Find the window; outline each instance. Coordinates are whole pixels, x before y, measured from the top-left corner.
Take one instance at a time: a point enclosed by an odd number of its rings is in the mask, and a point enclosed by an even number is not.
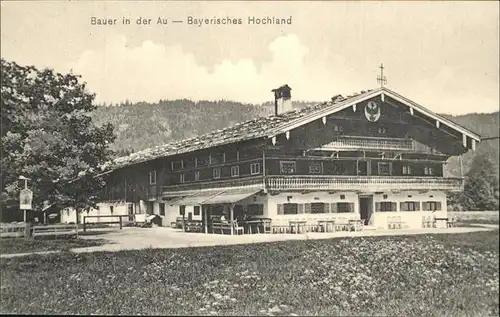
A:
[[[378,165],[378,174],[383,176],[390,175],[391,175],[391,163],[383,162],[379,162]]]
[[[194,206],[194,214],[195,216],[199,216],[200,214],[200,206]]]
[[[339,213],[347,213],[354,212],[354,203],[347,203],[341,202],[343,203],[337,203],[337,208],[336,212]]]
[[[225,159],[225,154],[222,152],[218,153],[212,153],[210,156],[210,163],[213,165],[223,163]]]
[[[290,214],[298,214],[298,204],[294,203],[287,203],[283,204],[283,214],[287,215]]]
[[[231,177],[235,177],[239,176],[239,166],[232,166],[231,169]]]
[[[179,215],[181,216],[185,215],[185,207],[186,207],[185,205],[181,205],[180,207],[179,205]]]
[[[214,168],[213,171],[213,178],[215,179],[219,179],[221,176],[221,169],[219,168]]]
[[[250,167],[251,167],[251,175],[260,174],[260,163],[252,163]]]
[[[247,213],[250,215],[264,215],[264,206],[261,204],[249,204],[247,207]]]
[[[209,156],[201,156],[196,158],[196,166],[199,167],[208,166],[209,164]]]
[[[171,167],[172,171],[177,170],[179,170],[183,168],[183,163],[180,159],[180,161],[175,161],[171,162]]]
[[[114,211],[114,206],[110,206],[109,209],[110,207],[110,214],[113,215]]]
[[[322,170],[323,170],[322,166],[322,162],[312,162],[310,163],[309,164],[309,173],[312,174],[322,174]]]
[[[424,170],[424,174],[427,175],[434,175],[434,168],[432,167],[425,166]]]
[[[180,176],[180,183],[184,183],[185,181],[185,173],[181,173]]]
[[[149,181],[151,185],[155,185],[156,183],[156,170],[154,170],[149,173]]]
[[[395,202],[390,202],[384,201],[386,202],[376,202],[375,205],[375,211],[378,212],[396,212],[397,210],[397,203]]]
[[[165,203],[159,203],[159,213],[161,216],[165,216]]]
[[[338,124],[334,124],[333,126],[333,130],[336,132],[343,132],[344,130],[343,126]]]
[[[282,174],[294,174],[296,171],[296,163],[292,161],[280,161],[280,169]]]
[[[420,203],[418,202],[401,202],[400,205],[400,211],[419,211],[420,209]]]
[[[441,209],[441,202],[435,201],[428,201],[422,203],[422,210],[425,211],[440,211]]]
[[[402,166],[402,174],[405,175],[410,175],[412,174],[411,167],[410,165],[406,165]]]
[[[326,206],[326,204],[322,203],[311,203],[310,209],[310,213],[315,214],[327,213]]]
[[[200,172],[199,171],[195,171],[194,175],[195,181],[198,181],[200,178]]]

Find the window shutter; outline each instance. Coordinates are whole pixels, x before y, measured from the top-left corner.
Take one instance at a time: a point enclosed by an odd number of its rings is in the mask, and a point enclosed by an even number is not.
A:
[[[377,212],[381,211],[381,204],[380,202],[376,202],[375,205],[375,211]]]
[[[436,202],[436,210],[439,210],[440,212],[441,208],[441,202]]]
[[[333,213],[337,213],[337,203],[331,203],[330,206],[330,212]]]
[[[403,202],[401,202],[400,205],[400,211],[406,211],[405,207],[405,203]]]
[[[349,203],[348,205],[349,207],[348,208],[349,212],[354,212],[355,210],[354,203]]]
[[[284,213],[284,208],[283,204],[278,204],[277,207],[277,211],[278,215],[283,215]]]
[[[311,213],[311,203],[307,203],[305,204],[304,205],[305,213]]]
[[[303,214],[304,212],[304,204],[297,204],[297,213],[299,214]]]
[[[391,211],[397,211],[397,203],[396,202],[392,202],[391,205]]]
[[[329,213],[330,211],[330,204],[325,203],[324,205],[323,203],[324,207],[324,213]]]
[[[420,202],[415,202],[415,211],[420,211]]]

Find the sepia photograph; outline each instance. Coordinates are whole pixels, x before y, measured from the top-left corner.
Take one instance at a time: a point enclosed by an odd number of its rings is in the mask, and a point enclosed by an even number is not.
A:
[[[1,42],[1,89],[0,314],[22,315],[361,316],[499,316],[499,210],[500,4],[495,1],[56,1],[1,0],[0,4]]]

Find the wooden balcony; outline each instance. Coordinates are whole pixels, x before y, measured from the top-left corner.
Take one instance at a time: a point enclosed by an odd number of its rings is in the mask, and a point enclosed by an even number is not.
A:
[[[399,138],[366,137],[348,136],[343,136],[338,139],[323,146],[322,149],[333,150],[377,150],[400,151],[405,151],[429,153],[436,153],[433,149],[425,145],[411,139]]]
[[[266,176],[266,189],[274,191],[299,190],[330,190],[353,191],[364,191],[369,192],[403,190],[430,190],[459,191],[463,189],[463,178],[425,177],[369,176],[332,176],[322,175],[312,176],[314,175],[304,176]]]
[[[253,176],[248,177],[234,178],[222,180],[214,180],[202,181],[176,185],[162,186],[162,196],[168,196],[173,193],[187,192],[192,190],[215,189],[222,188],[241,187],[248,186],[257,185],[261,184],[264,189],[264,184],[263,175]]]
[[[238,187],[257,185],[261,184],[264,189],[264,182],[267,190],[274,191],[299,191],[303,190],[322,191],[359,191],[372,192],[387,191],[410,190],[427,190],[458,191],[463,190],[463,178],[427,177],[409,177],[387,176],[351,176],[329,175],[282,175],[280,176],[265,176],[265,182],[262,176],[249,177],[216,181],[208,181],[167,186],[162,187],[162,196],[166,196],[179,195],[180,193],[206,189],[212,189]],[[147,199],[155,199],[156,193],[149,192]]]

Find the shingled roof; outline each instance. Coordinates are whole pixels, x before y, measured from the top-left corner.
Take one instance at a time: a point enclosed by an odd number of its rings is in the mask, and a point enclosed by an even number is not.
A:
[[[126,156],[117,158],[111,162],[103,165],[101,169],[106,172],[123,167],[148,161],[163,157],[192,152],[197,150],[210,148],[258,138],[271,138],[311,121],[341,110],[351,105],[374,97],[380,94],[385,94],[399,98],[403,97],[384,87],[374,90],[363,91],[346,97],[337,95],[330,101],[290,111],[277,115],[257,118],[199,136],[154,147],[139,151]],[[479,141],[478,135],[446,119],[405,98],[403,102],[409,106],[454,128],[466,134],[471,138]]]
[[[103,171],[111,169],[115,169],[155,159],[194,151],[243,141],[263,137],[268,137],[273,131],[290,123],[292,123],[304,117],[342,102],[370,92],[371,91],[364,91],[347,97],[337,95],[334,100],[290,111],[277,115],[272,115],[265,117],[260,117],[233,125],[229,127],[191,138],[173,142],[157,146],[136,152],[124,157],[120,157],[102,166]]]

